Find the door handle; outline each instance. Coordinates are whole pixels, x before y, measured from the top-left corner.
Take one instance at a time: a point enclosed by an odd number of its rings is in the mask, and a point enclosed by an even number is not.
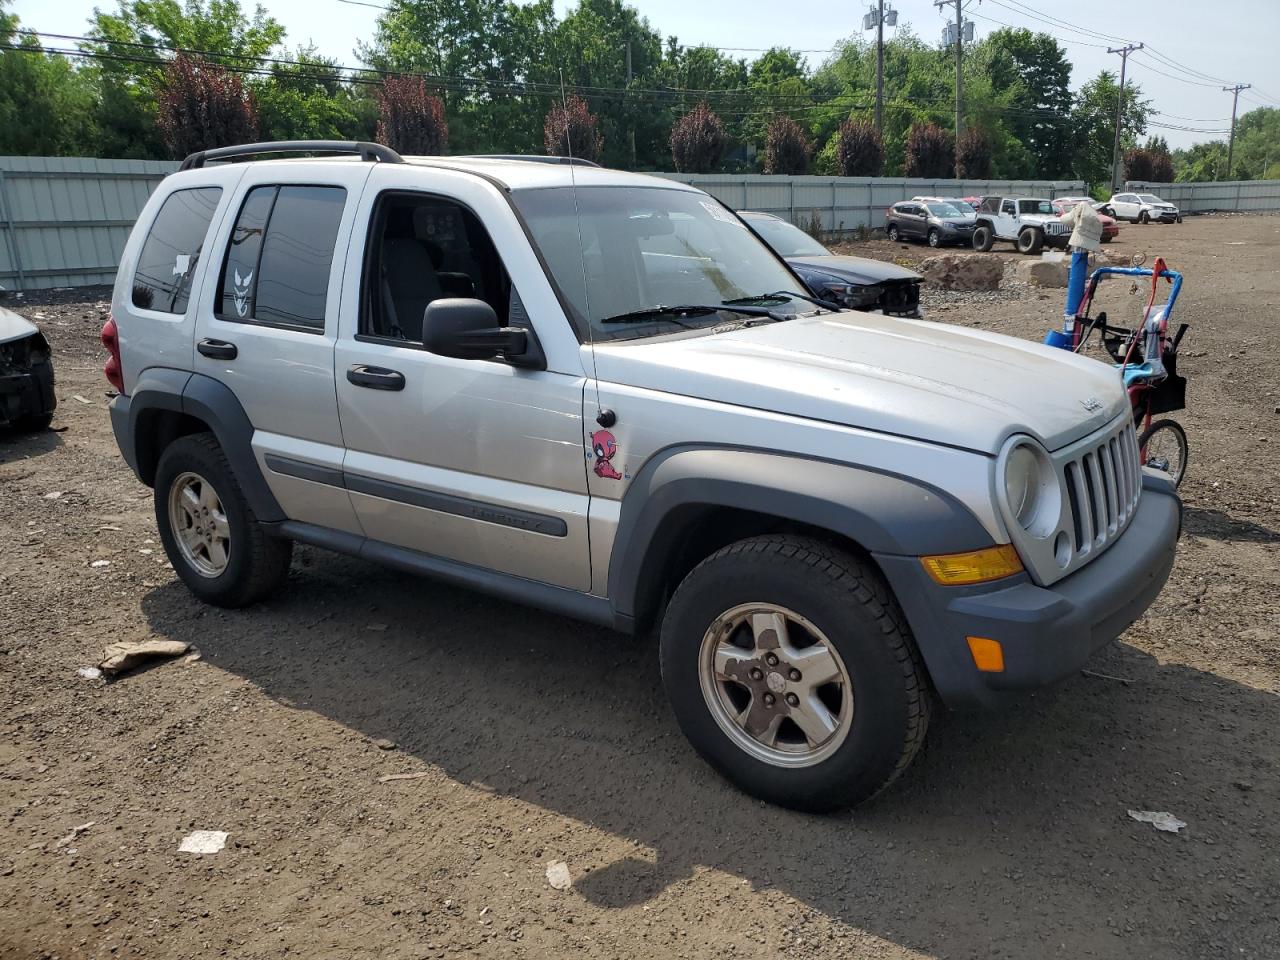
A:
[[[362,365],[357,364],[350,367],[346,375],[349,382],[357,386],[380,390],[399,391],[404,389],[405,383],[405,377],[399,372],[381,367]]]
[[[221,340],[206,338],[197,342],[197,349],[200,354],[210,358],[224,360],[232,360],[237,357],[238,351],[235,344]]]

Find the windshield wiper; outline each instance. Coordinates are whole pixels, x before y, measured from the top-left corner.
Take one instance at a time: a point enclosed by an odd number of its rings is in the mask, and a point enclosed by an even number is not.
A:
[[[687,328],[694,329],[690,325],[682,323],[680,317],[701,316],[722,311],[727,311],[749,316],[766,318],[775,322],[787,320],[787,316],[766,308],[745,306],[726,301],[718,305],[689,305],[671,306],[659,305],[604,318],[598,322],[605,324],[643,323],[656,319],[666,320]]]
[[[783,298],[798,299],[806,301],[832,311],[838,311],[842,309],[839,305],[831,301],[792,291],[775,291],[775,292],[753,296],[742,297],[724,301],[727,305],[743,304]]]

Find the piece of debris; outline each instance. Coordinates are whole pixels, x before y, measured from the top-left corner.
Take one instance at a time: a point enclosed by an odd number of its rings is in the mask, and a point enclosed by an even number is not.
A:
[[[100,666],[103,671],[109,674],[119,674],[132,668],[147,660],[155,658],[181,656],[189,651],[191,645],[180,641],[153,639],[119,642],[108,645],[104,650],[103,661]]]
[[[55,842],[53,846],[54,849],[60,849],[69,845],[76,840],[79,836],[87,831],[97,823],[95,822],[89,822],[84,824],[74,827],[69,834]]]
[[[381,738],[373,741],[374,745],[380,749],[389,751],[397,749],[394,741],[386,738]]]
[[[87,405],[94,405],[94,402],[82,396],[82,395],[77,394],[72,396],[72,399],[82,404]]]
[[[77,676],[89,680],[96,680],[101,679],[103,675],[102,670],[97,667],[89,666],[76,669]]]
[[[378,783],[386,783],[390,782],[417,779],[425,777],[429,775],[429,771],[420,771],[420,772],[389,774],[378,778]]]
[[[1139,822],[1149,823],[1157,829],[1164,832],[1177,833],[1183,828],[1187,826],[1187,823],[1175,817],[1169,812],[1127,810],[1128,815],[1133,819]]]
[[[113,525],[103,525],[98,528],[99,531],[104,531],[119,532],[123,529],[121,527]]]
[[[91,562],[89,566],[93,568],[104,568],[110,565],[110,561],[105,559],[99,559]]]
[[[193,651],[184,658],[184,662],[189,663],[194,663],[200,661],[202,658],[202,654],[198,651]]]
[[[62,497],[63,493],[62,491],[52,491],[44,494],[44,499],[51,500],[56,500]]]
[[[1130,678],[1126,678],[1098,672],[1086,669],[1081,670],[1082,675],[1098,678],[1117,681],[1125,685],[1129,685],[1137,682]]]
[[[224,847],[229,835],[226,831],[206,830],[196,830],[183,837],[177,852],[197,854],[213,854],[221,851]]]
[[[387,630],[389,624],[377,622],[379,623],[371,623],[366,625],[366,630],[378,632],[383,632]]]
[[[567,891],[572,885],[572,879],[567,864],[558,860],[552,860],[546,868],[546,879],[552,888],[561,891]]]
[[[1249,791],[1253,789],[1253,782],[1246,780],[1237,780],[1232,783],[1237,789],[1243,792]]]

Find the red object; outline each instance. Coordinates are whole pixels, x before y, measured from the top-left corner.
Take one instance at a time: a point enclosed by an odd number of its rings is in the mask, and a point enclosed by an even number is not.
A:
[[[1097,213],[1098,218],[1103,227],[1102,234],[1103,239],[1107,240],[1114,239],[1120,233],[1120,226],[1114,218],[1101,213]],[[1055,200],[1052,204],[1054,211],[1062,216],[1080,202],[1067,204]]]
[[[100,340],[110,355],[104,366],[104,374],[109,383],[120,393],[124,393],[124,384],[118,337],[118,329],[113,317],[109,314],[107,320],[102,329]]]

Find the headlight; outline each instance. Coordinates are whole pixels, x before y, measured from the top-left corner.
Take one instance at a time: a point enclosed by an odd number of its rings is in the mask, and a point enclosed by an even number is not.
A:
[[[1047,454],[1041,446],[1028,438],[1014,438],[1005,449],[1000,459],[1005,512],[1008,518],[1033,537],[1044,539],[1053,535],[1057,528],[1062,506],[1061,491],[1057,475]]]

